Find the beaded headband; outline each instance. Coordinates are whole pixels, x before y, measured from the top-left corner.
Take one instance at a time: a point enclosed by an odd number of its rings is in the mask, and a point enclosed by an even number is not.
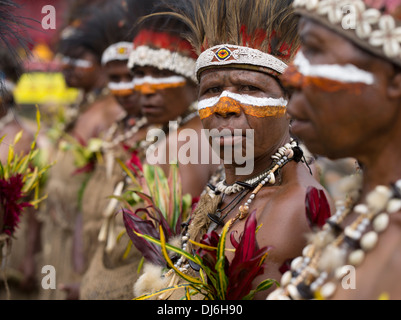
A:
[[[247,65],[265,68],[272,70],[280,74],[284,72],[287,67],[287,64],[272,55],[253,48],[242,46],[227,44],[221,44],[208,49],[201,53],[196,64],[196,74],[198,81],[201,72],[207,68],[214,67],[232,65]]]
[[[155,67],[160,70],[168,70],[190,79],[196,83],[195,70],[196,60],[197,56],[194,52],[192,47],[187,41],[180,37],[163,32],[159,32],[148,30],[142,30],[134,40],[134,48],[129,57],[128,66],[131,69],[137,66],[150,66]]]
[[[102,65],[104,65],[111,61],[115,61],[116,60],[121,61],[128,60],[133,46],[131,42],[120,42],[113,44],[106,49],[103,54],[101,59]]]
[[[401,67],[401,21],[395,14],[397,11],[390,7],[390,1],[382,1],[360,0],[294,0],[293,4],[295,11],[301,15],[313,19],[347,38],[364,49],[374,54],[389,60]],[[400,8],[396,1],[392,1],[394,7],[394,3]]]

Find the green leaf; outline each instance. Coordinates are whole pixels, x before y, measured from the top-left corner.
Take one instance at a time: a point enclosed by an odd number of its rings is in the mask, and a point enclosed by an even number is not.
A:
[[[252,290],[251,290],[249,294],[242,298],[242,300],[252,300],[254,297],[256,293],[269,289],[272,285],[276,284],[277,287],[281,286],[280,285],[276,280],[272,279],[266,279],[259,284],[256,289]]]
[[[217,289],[222,300],[225,300],[225,296],[227,291],[228,282],[228,278],[225,272],[225,253],[226,237],[231,223],[230,219],[224,226],[219,240],[217,254],[216,270],[218,275],[218,280],[219,280]]]
[[[137,236],[142,237],[149,241],[158,245],[161,246],[163,255],[169,266],[173,268],[179,275],[185,279],[190,282],[198,283],[202,283],[200,280],[186,275],[184,274],[175,267],[168,255],[167,250],[167,249],[180,254],[184,256],[188,259],[195,262],[195,264],[197,260],[191,255],[185,251],[182,250],[166,243],[165,242],[165,237],[161,225],[160,228],[160,234],[161,240],[158,240],[150,236],[138,233],[134,231],[133,231]],[[163,237],[163,242],[162,240]]]

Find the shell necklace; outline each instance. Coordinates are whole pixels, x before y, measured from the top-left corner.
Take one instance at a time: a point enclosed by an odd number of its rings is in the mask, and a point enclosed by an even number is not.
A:
[[[367,253],[374,249],[378,241],[379,234],[384,232],[388,227],[391,214],[401,211],[401,180],[398,180],[392,187],[378,186],[368,194],[365,200],[366,203],[353,206],[352,201],[348,200],[336,203],[336,213],[328,219],[322,230],[315,234],[310,244],[304,248],[302,256],[297,258],[292,261],[290,270],[283,274],[281,281],[281,287],[270,294],[268,299],[272,300],[281,299],[312,299],[318,296],[328,300],[333,296],[341,279],[346,275],[345,266],[350,265],[357,267],[362,263]],[[351,212],[358,213],[357,218],[343,230],[340,225]]]

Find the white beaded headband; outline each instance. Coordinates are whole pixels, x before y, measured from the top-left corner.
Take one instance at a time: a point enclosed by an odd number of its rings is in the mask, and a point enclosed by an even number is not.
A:
[[[293,5],[297,13],[316,19],[331,28],[339,32],[367,50],[390,59],[401,66],[401,22],[388,13],[380,11],[365,4],[364,0],[294,0]]]
[[[133,48],[132,42],[119,42],[114,44],[113,44],[106,49],[103,53],[101,62],[103,66],[104,65],[111,61],[117,61],[115,60],[121,61],[128,60],[130,55],[132,51],[132,46]]]
[[[271,69],[281,74],[286,70],[287,64],[272,55],[253,48],[228,44],[217,45],[204,51],[199,57],[196,64],[196,74],[198,79],[201,71],[212,66],[223,66],[239,64],[242,65],[249,65]]]
[[[196,83],[195,70],[195,66],[196,62],[194,59],[182,55],[177,52],[173,52],[169,50],[165,49],[154,49],[147,46],[137,46],[132,52],[129,59],[128,63],[128,67],[131,69],[137,66],[152,66],[157,68],[160,70],[168,70],[185,77],[190,79]]]

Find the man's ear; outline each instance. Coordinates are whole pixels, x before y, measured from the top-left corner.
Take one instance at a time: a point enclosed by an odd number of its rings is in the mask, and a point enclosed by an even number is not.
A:
[[[392,99],[400,99],[401,97],[401,71],[399,68],[395,68],[394,71],[394,73],[392,77],[389,82],[389,84],[387,90],[388,97]]]

